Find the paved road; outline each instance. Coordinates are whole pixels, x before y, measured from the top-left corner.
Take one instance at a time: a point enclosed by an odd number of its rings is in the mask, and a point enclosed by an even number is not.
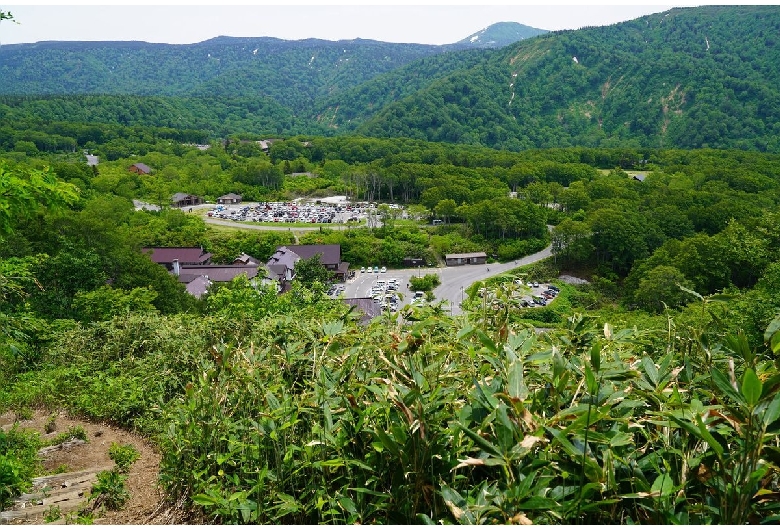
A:
[[[456,315],[463,313],[459,305],[465,295],[464,291],[475,282],[484,280],[488,278],[502,274],[515,268],[537,262],[551,256],[551,245],[541,251],[517,260],[502,264],[495,263],[487,265],[467,265],[442,268],[440,275],[442,284],[433,291],[437,301],[445,300],[451,302],[451,314]]]
[[[476,281],[480,281],[506,272],[518,267],[530,264],[551,256],[551,246],[539,252],[514,261],[502,264],[478,265],[465,265],[461,266],[387,270],[385,274],[363,273],[357,272],[355,279],[349,281],[345,287],[344,294],[345,298],[370,296],[369,292],[372,285],[379,279],[399,278],[401,287],[398,292],[402,294],[403,300],[400,305],[405,305],[411,301],[413,293],[407,286],[410,278],[414,276],[423,276],[427,274],[438,274],[441,280],[442,284],[433,291],[437,302],[444,300],[451,303],[450,310],[453,315],[458,315],[462,313],[460,306],[465,290]]]

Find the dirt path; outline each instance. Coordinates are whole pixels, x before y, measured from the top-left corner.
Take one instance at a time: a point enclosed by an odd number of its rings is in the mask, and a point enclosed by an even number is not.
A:
[[[44,475],[65,471],[73,475],[80,471],[102,469],[110,469],[114,464],[107,453],[112,443],[131,444],[140,452],[140,458],[131,466],[126,484],[131,497],[120,511],[108,511],[95,515],[94,524],[165,524],[171,522],[166,510],[160,510],[162,496],[157,484],[160,461],[160,455],[148,441],[137,435],[107,425],[97,424],[70,418],[63,414],[56,415],[56,431],[46,435],[44,427],[49,417],[48,413],[36,410],[33,419],[18,422],[19,428],[39,432],[43,440],[50,439],[74,426],[82,426],[87,433],[87,443],[52,452],[45,456],[44,464]],[[43,524],[44,520],[42,513],[20,520],[15,520],[11,524]],[[13,414],[0,415],[0,426],[5,430],[10,429],[14,422]],[[84,498],[88,497],[90,484],[86,484]],[[75,482],[72,478],[67,483]]]

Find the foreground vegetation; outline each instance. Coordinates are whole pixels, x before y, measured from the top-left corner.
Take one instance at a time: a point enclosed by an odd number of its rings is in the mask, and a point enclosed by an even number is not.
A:
[[[235,285],[209,318],[129,316],[70,330],[55,341],[36,369],[19,376],[5,391],[2,402],[12,406],[65,407],[73,413],[140,429],[158,439],[163,455],[161,481],[168,494],[219,522],[304,523],[415,523],[436,521],[470,523],[684,523],[688,524],[770,522],[777,520],[777,446],[780,378],[774,358],[780,348],[780,320],[773,321],[766,333],[766,344],[749,344],[742,334],[724,333],[717,323],[728,316],[728,305],[711,299],[698,302],[700,313],[671,318],[666,329],[613,329],[610,324],[573,314],[563,330],[540,336],[528,328],[504,322],[484,322],[474,315],[453,321],[433,308],[416,308],[403,323],[381,318],[362,328],[330,300],[295,310],[295,303],[269,316],[261,303],[254,306],[250,287]]]

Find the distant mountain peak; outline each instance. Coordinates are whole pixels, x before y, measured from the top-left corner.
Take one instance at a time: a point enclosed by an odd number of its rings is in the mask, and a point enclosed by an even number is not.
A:
[[[500,48],[528,38],[548,33],[548,30],[535,28],[514,22],[500,22],[491,25],[477,32],[454,44],[459,48]]]

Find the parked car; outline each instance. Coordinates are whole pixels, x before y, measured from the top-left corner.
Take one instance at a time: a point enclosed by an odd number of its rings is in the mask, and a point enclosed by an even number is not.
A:
[[[387,271],[386,267],[384,266],[382,266],[380,270],[380,273],[386,273]]]
[[[361,273],[365,273],[366,272],[366,268],[365,267],[361,267],[360,271]]]
[[[373,272],[376,274],[380,273],[379,272],[379,268],[376,266],[373,267]]]

